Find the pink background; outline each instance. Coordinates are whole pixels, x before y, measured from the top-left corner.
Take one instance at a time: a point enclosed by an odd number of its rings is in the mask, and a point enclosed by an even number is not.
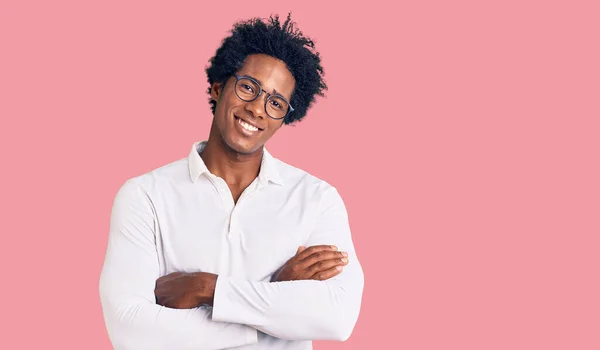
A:
[[[203,4],[199,1],[152,2],[14,1],[0,4],[0,96],[2,171],[2,333],[0,349],[110,349],[98,297],[98,281],[106,247],[110,209],[116,192],[126,179],[186,156],[193,142],[207,138],[211,117],[207,100],[204,67],[235,20],[291,11],[301,30],[317,40],[330,90],[300,125],[282,129],[268,146],[275,156],[337,185],[347,204],[357,250],[367,278],[361,315],[351,339],[347,343],[315,342],[315,349],[600,349],[600,168],[600,29],[597,2],[515,1],[404,2],[371,1],[335,6],[325,1],[226,1]]]

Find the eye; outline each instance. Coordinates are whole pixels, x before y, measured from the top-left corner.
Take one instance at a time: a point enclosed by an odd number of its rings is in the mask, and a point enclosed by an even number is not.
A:
[[[273,99],[270,102],[272,106],[277,108],[280,109],[282,108],[282,105],[277,101]]]
[[[248,92],[249,92],[253,93],[254,91],[253,87],[247,84],[241,84],[242,88]]]

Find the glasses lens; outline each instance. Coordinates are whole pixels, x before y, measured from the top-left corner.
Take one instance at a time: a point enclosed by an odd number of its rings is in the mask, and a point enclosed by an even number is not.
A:
[[[244,78],[240,78],[237,82],[235,91],[239,98],[245,101],[250,101],[254,100],[257,96],[259,92],[259,88],[257,84],[251,80]]]
[[[266,106],[266,110],[269,115],[273,118],[278,119],[284,118],[288,112],[289,108],[289,103],[284,99],[278,96],[270,96],[267,100]]]

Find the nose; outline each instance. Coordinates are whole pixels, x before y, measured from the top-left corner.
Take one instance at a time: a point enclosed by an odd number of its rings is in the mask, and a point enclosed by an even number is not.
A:
[[[254,117],[260,118],[264,118],[266,112],[265,109],[265,104],[266,94],[261,94],[261,96],[250,102],[246,102],[245,105],[245,109],[251,113]]]

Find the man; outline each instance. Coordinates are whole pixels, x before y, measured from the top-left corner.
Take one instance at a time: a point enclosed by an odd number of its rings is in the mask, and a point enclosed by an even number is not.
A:
[[[109,337],[115,349],[170,349],[311,349],[313,340],[324,339],[344,341],[350,336],[359,315],[364,281],[363,272],[355,254],[345,206],[337,190],[326,182],[272,157],[263,146],[282,125],[300,121],[317,95],[322,95],[325,89],[319,55],[313,52],[314,43],[294,27],[290,17],[282,24],[276,15],[266,22],[256,19],[236,24],[230,36],[224,40],[207,70],[210,101],[214,116],[208,140],[194,144],[188,157],[126,181],[116,195],[111,216],[109,242],[100,281],[101,302]]]

